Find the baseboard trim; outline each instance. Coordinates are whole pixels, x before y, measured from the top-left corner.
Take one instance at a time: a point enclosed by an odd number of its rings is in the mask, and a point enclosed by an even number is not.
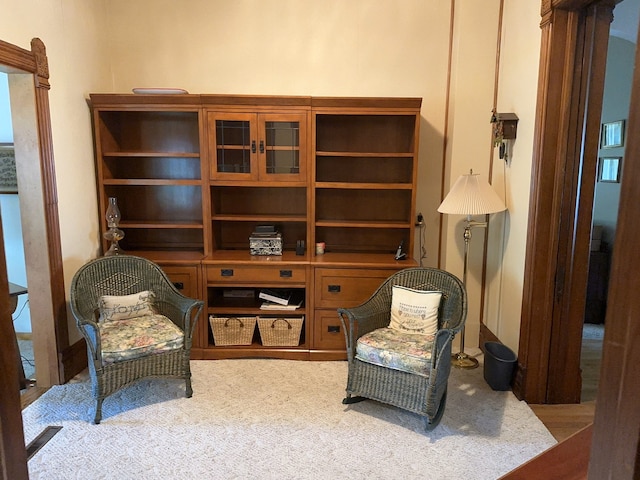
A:
[[[86,343],[84,339],[81,339],[63,350],[60,355],[60,361],[62,372],[61,377],[64,383],[65,383],[87,368],[88,364]]]
[[[502,343],[496,335],[485,325],[481,323],[480,328],[479,337],[480,347],[484,354],[484,342],[490,341]]]

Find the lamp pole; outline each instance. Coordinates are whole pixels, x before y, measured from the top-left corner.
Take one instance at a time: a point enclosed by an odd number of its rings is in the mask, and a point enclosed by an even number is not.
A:
[[[505,204],[497,195],[488,182],[480,180],[479,176],[471,170],[469,174],[460,176],[438,208],[438,212],[449,214],[458,214],[466,216],[464,234],[463,283],[467,288],[467,281],[469,246],[473,227],[479,227],[487,228],[487,221],[472,221],[472,215],[486,215],[506,210]],[[452,355],[452,365],[457,368],[472,369],[478,367],[479,363],[477,359],[469,356],[464,351],[465,331],[464,324],[460,331],[460,352]]]
[[[460,332],[460,352],[456,353],[452,355],[452,365],[457,368],[470,369],[478,368],[479,364],[477,359],[468,355],[464,352],[465,338],[465,327],[463,326]],[[464,246],[463,269],[463,285],[467,286],[468,259],[469,255],[469,245],[472,234],[472,228],[477,227],[487,227],[487,222],[472,221],[470,214],[466,220],[466,224],[464,230]]]

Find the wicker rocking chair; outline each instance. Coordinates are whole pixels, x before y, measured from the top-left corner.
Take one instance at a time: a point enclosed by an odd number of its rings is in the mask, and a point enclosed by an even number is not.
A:
[[[96,402],[94,423],[99,424],[102,418],[102,405],[105,398],[135,381],[145,377],[172,377],[185,379],[187,398],[192,396],[191,375],[189,361],[194,327],[204,302],[185,297],[176,288],[159,266],[147,259],[126,255],[96,258],[80,268],[73,277],[70,294],[70,306],[78,327],[86,341],[93,396]]]
[[[351,404],[368,398],[395,406],[424,416],[426,420],[426,430],[430,431],[438,425],[445,409],[448,379],[451,367],[452,339],[465,323],[467,312],[467,296],[463,283],[453,275],[440,269],[416,267],[404,269],[388,278],[364,304],[353,308],[339,308],[338,312],[345,331],[348,359],[348,379],[344,404]],[[379,343],[384,351],[366,350],[372,346],[366,341],[378,332],[388,335],[396,334],[389,328],[394,285],[421,291],[437,291],[442,293],[437,313],[437,328],[434,324],[435,334],[430,336],[412,334],[396,337],[397,341],[388,337]]]

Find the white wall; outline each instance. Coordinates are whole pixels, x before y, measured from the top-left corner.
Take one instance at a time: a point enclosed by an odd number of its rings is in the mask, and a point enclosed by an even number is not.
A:
[[[628,115],[632,80],[635,61],[635,44],[627,40],[611,36],[609,42],[603,103],[602,122],[609,122],[621,120],[628,120]],[[611,251],[614,243],[618,212],[620,192],[620,183],[612,183],[596,182],[592,224],[603,226],[602,239],[608,246],[607,248]],[[622,147],[599,149],[599,158],[606,157],[621,157],[624,163],[624,144]]]
[[[487,270],[487,284],[484,322],[492,332],[514,351],[518,350],[524,276],[524,270],[533,148],[541,35],[539,2],[507,2],[504,7],[503,27],[500,50],[500,62],[497,104],[497,112],[509,112],[518,115],[517,137],[513,144],[508,164],[498,158],[496,150],[495,154],[492,184],[509,209],[506,213],[492,215],[489,232]]]
[[[51,107],[66,281],[98,248],[98,230],[90,124],[85,98],[89,92],[130,92],[133,87],[182,87],[193,93],[217,93],[358,96],[414,96],[423,98],[418,181],[417,209],[425,218],[427,265],[438,265],[462,276],[462,240],[459,219],[445,219],[441,246],[438,233],[441,217],[435,210],[457,177],[471,169],[489,176],[491,144],[489,119],[494,96],[495,66],[500,0],[399,0],[392,2],[377,0],[234,0],[191,0],[185,3],[174,0],[44,0],[38,2],[0,0],[0,23],[1,39],[27,48],[32,37],[39,36],[47,46],[51,75]],[[528,2],[505,2],[501,87],[500,111],[514,111],[521,117],[511,173],[495,174],[510,208],[504,253],[511,258],[502,283],[497,283],[494,272],[502,268],[502,251],[492,259],[490,285],[500,290],[495,310],[509,310],[498,329],[510,338],[520,330],[519,300],[521,296],[532,141],[527,138],[532,128],[540,41],[538,1]],[[467,345],[478,344],[482,234],[474,236]],[[449,43],[452,24],[453,37],[450,84],[449,79]],[[448,163],[446,173],[442,171],[443,159]]]
[[[499,1],[456,2],[453,30],[454,38],[452,57],[447,153],[447,169],[445,177],[445,195],[460,175],[467,174],[472,170],[487,180],[489,171],[491,146],[491,127],[490,122],[495,86],[495,61],[499,16]],[[481,300],[483,240],[484,232],[480,229],[473,232],[469,248],[469,260],[466,285],[468,296],[468,314],[465,330],[465,346],[477,348],[480,323],[480,310]],[[444,215],[443,224],[442,267],[462,278],[463,274],[464,231],[465,217]]]
[[[0,215],[2,219],[3,236],[8,280],[13,283],[27,287],[26,268],[20,214],[19,197],[15,194],[0,194]],[[13,143],[13,132],[10,107],[8,78],[5,73],[0,72],[0,143]],[[31,319],[27,293],[17,297],[17,305],[13,315],[14,328],[17,333],[31,333]]]
[[[482,2],[405,0],[401,2],[349,1],[276,0],[231,2],[197,0],[190,2],[189,9],[175,9],[175,2],[139,1],[133,6],[126,0],[109,1],[112,61],[115,91],[125,92],[140,86],[182,87],[193,93],[285,94],[345,96],[415,96],[423,98],[417,208],[424,216],[426,235],[426,265],[439,265],[462,277],[462,243],[461,218],[445,219],[442,256],[438,257],[440,215],[436,210],[443,196],[458,176],[471,169],[488,176],[491,146],[489,121],[494,92],[499,0]],[[467,337],[475,346],[479,328],[482,238],[473,250],[468,283],[470,302]],[[450,91],[447,98],[450,30],[452,11],[454,38]],[[442,165],[445,155],[448,167],[444,175],[445,193],[441,187],[443,179]],[[537,26],[538,14],[527,20]],[[142,22],[150,28],[136,28]]]
[[[11,282],[28,288],[23,240],[20,216],[19,196],[15,194],[0,194],[0,212],[2,219],[2,227],[8,279]],[[15,331],[19,333],[29,333],[32,331],[31,324],[31,315],[28,300],[29,294],[18,295],[18,300],[16,308],[12,315],[14,324]]]
[[[110,42],[115,92],[130,92],[133,87],[182,87],[193,93],[213,93],[354,96],[402,96],[423,98],[417,210],[423,213],[427,230],[427,264],[437,265],[437,232],[439,217],[435,209],[440,199],[441,165],[442,161],[448,52],[450,9],[449,2],[416,0],[389,2],[365,0],[330,0],[319,2],[312,0],[269,0],[257,1],[191,0],[187,9],[175,1],[138,0],[134,5],[126,0],[108,1]],[[482,26],[476,37],[482,38],[488,26]]]
[[[49,94],[55,162],[62,251],[65,281],[67,292],[71,278],[79,266],[96,255],[98,248],[98,220],[90,114],[85,100],[89,92],[110,90],[112,85],[105,40],[108,36],[105,27],[106,14],[103,0],[44,0],[36,2],[19,0],[0,0],[0,39],[30,51],[30,40],[36,36],[43,41],[47,49],[51,89]],[[70,317],[69,330],[72,342],[81,337]]]
[[[13,143],[13,137],[8,90],[8,83],[7,74],[0,72],[0,143]]]

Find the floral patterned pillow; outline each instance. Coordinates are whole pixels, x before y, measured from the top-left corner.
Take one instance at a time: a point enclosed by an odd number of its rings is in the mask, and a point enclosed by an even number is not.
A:
[[[395,285],[392,289],[391,317],[389,327],[393,329],[408,333],[427,335],[434,335],[438,329],[438,313],[442,292],[436,291],[428,291],[416,290],[401,286]]]
[[[153,305],[155,294],[148,290],[125,296],[110,296],[106,295],[99,298],[99,310],[100,314],[99,321],[104,322],[127,319],[149,315],[157,313]]]

